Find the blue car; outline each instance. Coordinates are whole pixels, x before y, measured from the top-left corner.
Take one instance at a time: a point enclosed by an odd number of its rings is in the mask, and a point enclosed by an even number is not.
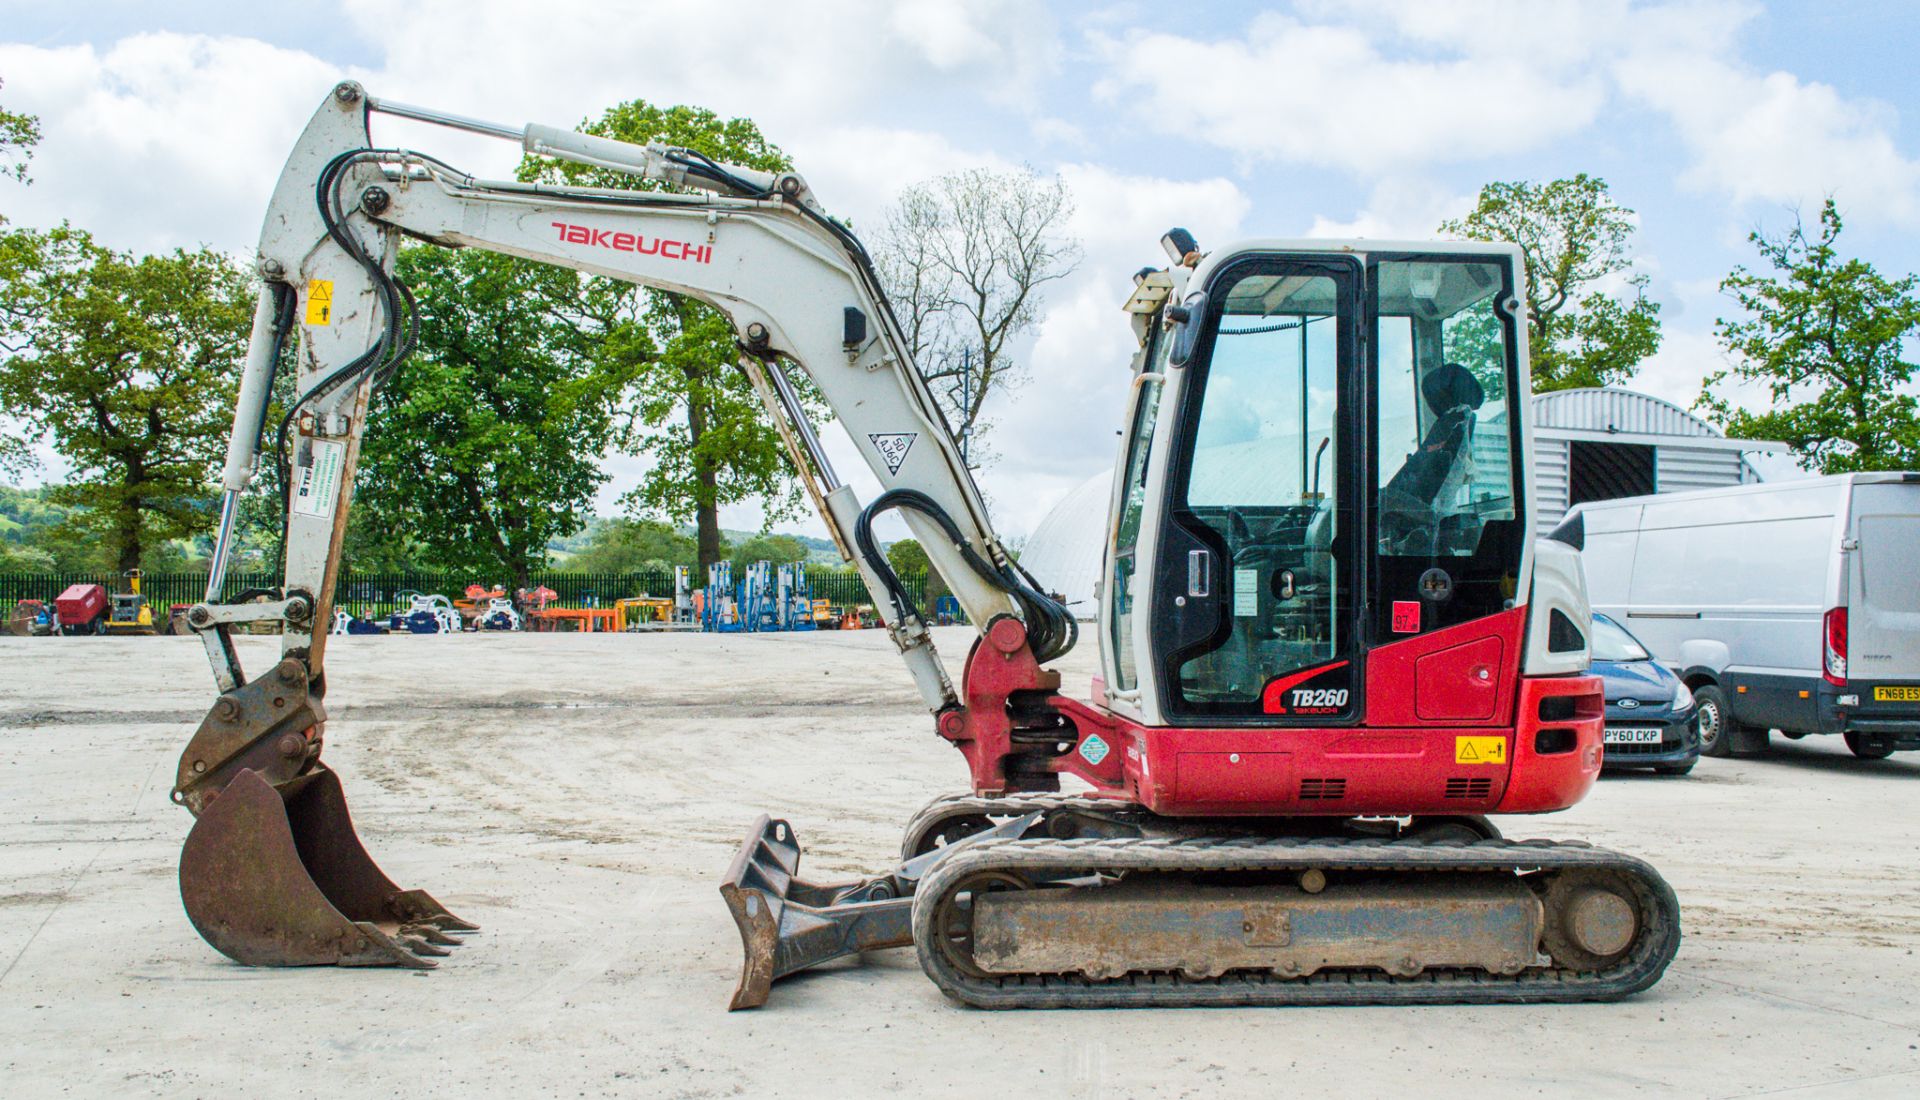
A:
[[[1698,717],[1691,691],[1675,674],[1653,659],[1647,649],[1616,621],[1598,613],[1593,618],[1592,671],[1603,678],[1606,700],[1603,769],[1650,768],[1662,775],[1684,775],[1693,768],[1699,756]]]

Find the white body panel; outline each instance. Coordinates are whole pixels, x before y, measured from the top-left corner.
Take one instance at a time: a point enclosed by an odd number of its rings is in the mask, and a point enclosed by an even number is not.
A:
[[[1898,473],[1845,475],[1583,504],[1573,510],[1585,523],[1584,565],[1594,609],[1621,620],[1661,660],[1679,671],[1820,678],[1824,614],[1831,608],[1848,608],[1853,677],[1920,679],[1920,479]]]

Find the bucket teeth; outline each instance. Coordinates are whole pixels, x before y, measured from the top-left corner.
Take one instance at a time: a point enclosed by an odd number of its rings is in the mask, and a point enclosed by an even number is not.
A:
[[[463,940],[442,931],[437,925],[421,922],[404,925],[400,928],[401,935],[425,941],[426,943],[447,946],[459,946]]]
[[[431,924],[446,932],[470,932],[479,930],[479,926],[455,917],[425,891],[421,890],[398,891],[386,904],[395,917],[407,923]]]
[[[402,891],[375,864],[355,834],[337,774],[314,761],[312,771],[277,786],[253,769],[242,769],[205,804],[183,848],[180,867],[181,895],[190,920],[210,945],[242,964],[268,966],[327,965],[429,968],[459,940],[446,933],[474,931],[478,927],[454,916],[423,890]]]
[[[417,956],[430,957],[442,957],[452,955],[451,951],[444,947],[434,945],[419,937],[402,934],[397,937],[398,941]]]

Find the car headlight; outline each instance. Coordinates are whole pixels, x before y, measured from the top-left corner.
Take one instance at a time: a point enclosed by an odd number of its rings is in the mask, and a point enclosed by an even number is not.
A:
[[[1676,681],[1672,702],[1672,710],[1679,711],[1691,708],[1694,704],[1694,697],[1689,687],[1683,682]]]

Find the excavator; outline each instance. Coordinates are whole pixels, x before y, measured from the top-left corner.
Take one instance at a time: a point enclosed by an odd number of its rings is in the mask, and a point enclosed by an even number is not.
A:
[[[541,125],[508,126],[373,98],[351,81],[334,87],[299,139],[274,190],[259,247],[260,291],[222,478],[224,498],[207,598],[188,612],[221,693],[181,757],[173,798],[196,815],[179,864],[185,912],[209,944],[242,964],[429,967],[476,929],[423,891],[399,888],[355,835],[338,775],[324,764],[327,632],[368,401],[413,348],[415,301],[391,273],[401,239],[494,251],[692,297],[725,313],[737,334],[739,365],[764,403],[815,506],[866,587],[940,735],[963,754],[971,788],[930,802],[905,826],[899,863],[872,878],[822,883],[800,877],[801,844],[788,821],[756,820],[720,884],[745,955],[730,1008],[762,1005],[776,980],[842,956],[909,945],[944,994],[979,1008],[1572,1002],[1617,999],[1651,987],[1675,955],[1681,931],[1674,892],[1646,862],[1582,843],[1505,840],[1486,815],[1556,812],[1584,798],[1601,768],[1602,685],[1587,672],[1590,621],[1575,532],[1538,538],[1530,478],[1524,270],[1518,249],[1502,244],[1253,240],[1206,251],[1183,229],[1162,238],[1168,261],[1136,272],[1124,310],[1135,339],[1099,596],[1100,674],[1085,697],[1065,693],[1051,663],[1075,644],[1079,627],[994,535],[981,494],[905,344],[869,254],[798,175],[722,164],[692,149],[631,144]],[[374,113],[515,141],[527,154],[624,173],[653,186],[625,190],[474,177],[429,154],[372,142]],[[219,603],[237,503],[263,465],[278,468],[285,504],[284,585],[242,603]],[[937,656],[927,617],[888,565],[873,525],[898,512],[978,631],[957,683]],[[883,489],[864,505],[836,472],[795,391],[797,370],[831,407]],[[246,676],[228,636],[235,623],[277,623],[282,659],[262,676]],[[281,416],[268,424],[275,373],[284,358],[297,377]]]

